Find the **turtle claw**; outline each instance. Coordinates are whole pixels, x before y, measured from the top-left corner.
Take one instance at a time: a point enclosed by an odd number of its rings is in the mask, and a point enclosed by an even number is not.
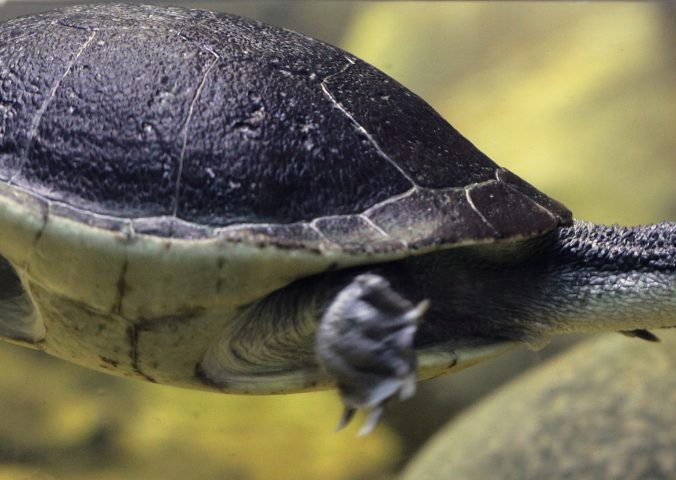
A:
[[[369,410],[363,423],[357,434],[359,436],[365,436],[373,431],[385,410],[382,406],[378,406]],[[334,430],[336,433],[347,426],[354,417],[357,409],[352,407],[345,407],[341,416]]]
[[[403,401],[413,396],[416,389],[416,378],[415,374],[411,374],[405,379],[399,382],[397,386],[391,384],[394,382],[386,382],[379,387],[375,387],[372,392],[362,394],[362,396],[372,399],[366,402],[358,402],[343,389],[339,388],[345,407],[334,431],[338,431],[346,427],[353,418],[358,408],[363,408],[366,412],[366,416],[363,424],[358,432],[358,436],[363,436],[372,432],[384,412],[384,405],[398,393],[399,401]]]
[[[364,422],[356,435],[360,436],[364,436],[372,432],[376,426],[382,415],[385,409],[380,405],[368,411]]]
[[[425,301],[415,305],[391,289],[389,282],[382,277],[372,274],[363,274],[358,276],[338,294],[326,310],[319,326],[316,340],[319,359],[327,373],[335,379],[345,408],[337,428],[342,428],[350,421],[356,409],[365,409],[368,413],[358,435],[364,435],[372,431],[383,413],[383,405],[390,399],[396,396],[403,400],[413,396],[416,388],[416,360],[413,343],[417,325],[429,306],[429,302]]]
[[[415,394],[417,377],[414,375],[412,375],[403,381],[399,390],[399,400],[404,401],[410,398]]]
[[[341,430],[347,426],[354,416],[356,409],[351,407],[346,406],[344,409],[342,414],[334,430],[336,432]]]

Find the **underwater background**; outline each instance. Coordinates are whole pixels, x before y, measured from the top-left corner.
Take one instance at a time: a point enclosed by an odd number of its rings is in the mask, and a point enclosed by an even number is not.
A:
[[[571,208],[577,218],[600,223],[639,224],[676,219],[676,2],[555,2],[398,2],[274,1],[153,2],[236,13],[302,32],[338,46],[380,68],[426,100],[472,142],[497,162]],[[332,432],[342,408],[335,392],[253,397],[196,392],[106,376],[39,353],[0,343],[0,479],[280,479],[392,479],[432,434],[454,416],[526,368],[541,364],[547,357],[567,347],[575,338],[559,340],[538,353],[522,349],[455,375],[424,382],[413,400],[389,407],[382,423],[371,436],[356,438],[357,423],[338,433]],[[92,2],[29,1],[0,2],[0,20],[67,5]],[[674,339],[674,331],[658,335]]]

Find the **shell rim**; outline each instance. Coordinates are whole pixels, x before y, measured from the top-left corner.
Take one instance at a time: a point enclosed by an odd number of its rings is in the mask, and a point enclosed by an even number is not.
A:
[[[287,238],[277,240],[274,236],[248,231],[252,227],[277,227],[305,225],[316,231],[311,222],[332,216],[323,216],[312,220],[287,223],[245,222],[222,226],[209,226],[181,219],[171,215],[164,215],[129,218],[97,213],[73,206],[62,200],[47,198],[26,188],[0,180],[0,197],[33,214],[37,212],[42,218],[44,227],[49,219],[56,217],[83,228],[94,230],[94,234],[106,233],[129,240],[143,238],[166,242],[187,242],[206,241],[248,245],[258,248],[275,247],[281,250],[294,250],[322,254],[330,252],[348,256],[380,256],[397,258],[405,255],[426,253],[437,250],[464,246],[519,241],[540,236],[569,223],[569,219],[560,218],[556,225],[536,231],[526,231],[512,235],[449,241],[438,240],[419,246],[394,238],[389,242],[383,242],[374,249],[369,249],[367,245],[347,249],[321,235],[316,247],[299,239]],[[543,205],[531,198],[537,206],[555,218]],[[481,185],[495,180],[487,180],[464,188]],[[495,172],[499,182],[499,173],[505,170],[499,167]],[[401,194],[385,200],[385,202],[394,201]],[[361,216],[362,212],[345,216]]]

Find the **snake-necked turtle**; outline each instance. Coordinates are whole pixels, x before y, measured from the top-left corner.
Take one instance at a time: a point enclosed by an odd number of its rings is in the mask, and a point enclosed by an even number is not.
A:
[[[133,5],[99,5],[73,8],[13,20],[0,26],[0,336],[100,370],[161,383],[229,392],[270,393],[338,386],[346,407],[343,423],[357,407],[368,409],[367,430],[375,423],[387,398],[412,395],[416,380],[472,364],[517,344],[541,345],[553,334],[578,330],[621,330],[652,339],[646,328],[676,326],[676,223],[629,228],[597,226],[575,221],[567,209],[489,159],[448,124],[429,105],[383,73],[347,53],[310,37],[243,18],[197,10]]]

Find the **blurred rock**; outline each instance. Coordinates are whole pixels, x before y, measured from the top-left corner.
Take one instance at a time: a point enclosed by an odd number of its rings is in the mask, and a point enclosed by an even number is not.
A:
[[[673,480],[676,476],[676,331],[656,331],[664,342],[656,344],[614,336],[603,336],[584,343],[520,377],[467,411],[434,437],[406,469],[400,480],[419,480],[444,478],[465,479],[536,480],[548,478],[586,480]]]
[[[507,382],[523,371],[541,364],[545,360],[569,347],[584,335],[570,335],[556,339],[540,351],[534,351],[526,347],[518,348],[496,358],[459,372],[419,383],[416,395],[407,401],[388,405],[384,418],[385,422],[400,435],[403,452],[401,462],[404,462],[417,452],[434,433],[443,428],[446,423],[476,401]]]

